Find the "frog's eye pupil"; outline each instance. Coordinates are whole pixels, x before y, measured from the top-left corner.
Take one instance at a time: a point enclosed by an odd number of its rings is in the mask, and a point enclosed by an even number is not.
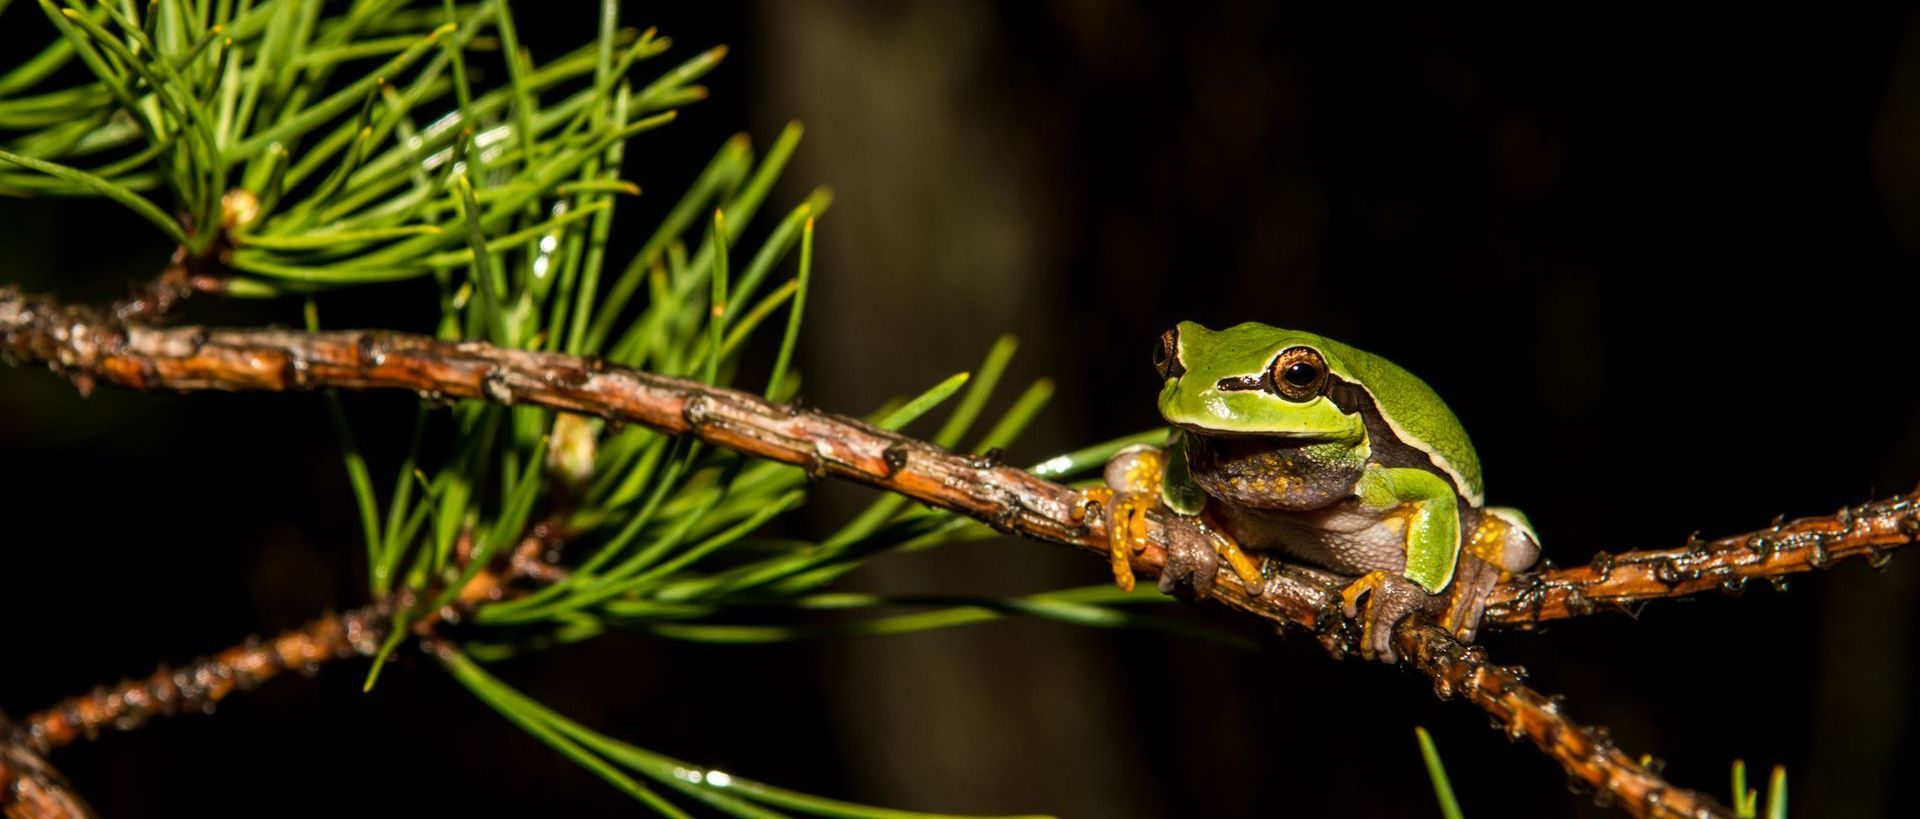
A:
[[[1263,380],[1268,389],[1288,400],[1298,402],[1310,401],[1321,392],[1329,377],[1326,362],[1317,351],[1309,347],[1301,346],[1287,349],[1278,354],[1271,364],[1267,375]]]

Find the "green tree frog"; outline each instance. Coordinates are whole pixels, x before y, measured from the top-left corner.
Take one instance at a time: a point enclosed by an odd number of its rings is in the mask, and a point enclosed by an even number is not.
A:
[[[1212,585],[1221,559],[1254,591],[1264,588],[1263,572],[1247,552],[1276,552],[1351,578],[1342,596],[1348,616],[1360,618],[1362,656],[1393,661],[1392,625],[1415,610],[1431,611],[1462,640],[1471,640],[1490,590],[1503,574],[1527,570],[1538,555],[1537,537],[1518,510],[1484,506],[1480,464],[1468,437],[1450,409],[1423,381],[1382,358],[1314,334],[1248,322],[1219,332],[1185,321],[1161,336],[1153,358],[1161,380],[1159,411],[1174,430],[1166,447],[1133,447],[1119,453],[1107,464],[1105,489],[1092,490],[1089,500],[1103,504],[1112,539],[1112,570],[1121,588],[1132,589],[1131,553],[1145,546],[1145,515],[1156,510],[1195,517],[1210,544],[1169,544],[1169,565],[1160,582],[1163,591],[1188,582],[1203,592]]]

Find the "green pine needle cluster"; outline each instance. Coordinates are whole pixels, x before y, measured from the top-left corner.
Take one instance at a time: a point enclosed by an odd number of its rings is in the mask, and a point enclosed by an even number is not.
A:
[[[1760,807],[1761,793],[1748,786],[1744,760],[1737,760],[1733,763],[1732,772],[1733,808],[1740,819],[1761,819]],[[1784,766],[1774,766],[1769,777],[1766,795],[1765,819],[1787,819],[1787,774]]]
[[[180,246],[183,259],[225,279],[229,296],[298,299],[310,329],[321,327],[321,298],[351,298],[380,283],[429,278],[437,288],[438,337],[598,357],[612,363],[729,386],[745,368],[770,374],[747,388],[784,402],[800,389],[793,357],[812,270],[814,222],[832,203],[824,187],[771,219],[756,220],[802,136],[793,124],[759,154],[744,135],[724,143],[624,265],[609,259],[608,243],[618,202],[641,191],[623,176],[626,147],[707,94],[697,82],[726,55],[716,47],[642,77],[673,45],[666,37],[621,26],[617,2],[601,2],[596,40],[545,62],[522,48],[508,2],[260,0],[32,1],[49,28],[49,45],[0,75],[0,195],[105,197],[139,214]],[[662,814],[685,815],[667,794],[733,815],[911,816],[799,794],[690,766],[597,734],[501,683],[481,664],[623,628],[677,640],[732,643],[907,633],[1022,614],[1099,627],[1148,626],[1222,639],[1215,633],[1143,616],[1118,605],[1165,599],[1098,586],[1007,598],[852,593],[825,588],[872,557],[994,536],[987,526],[884,495],[821,539],[782,537],[768,525],[806,501],[811,483],[802,470],[631,427],[536,408],[422,397],[408,454],[382,495],[336,397],[328,395],[365,542],[370,594],[408,600],[366,680],[370,688],[412,624],[442,608],[478,573],[510,553],[540,523],[564,532],[564,579],[474,609],[439,656],[452,676],[518,726]],[[930,441],[981,453],[1011,445],[1050,398],[1049,382],[1030,383],[990,422],[986,415],[1016,347],[1003,338],[977,369],[875,410],[867,420],[894,430],[948,407]],[[1136,436],[1051,459],[1035,470],[1058,481],[1085,478]],[[36,10],[0,0],[0,25],[24,25]],[[746,367],[745,354],[776,348],[770,367]]]

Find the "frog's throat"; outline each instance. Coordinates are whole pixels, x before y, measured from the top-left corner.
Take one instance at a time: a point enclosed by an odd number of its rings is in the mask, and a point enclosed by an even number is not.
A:
[[[1215,436],[1188,434],[1183,458],[1191,481],[1209,496],[1232,506],[1250,509],[1289,511],[1321,508],[1349,496],[1367,457],[1366,447],[1335,443],[1330,446],[1278,440],[1268,436]]]

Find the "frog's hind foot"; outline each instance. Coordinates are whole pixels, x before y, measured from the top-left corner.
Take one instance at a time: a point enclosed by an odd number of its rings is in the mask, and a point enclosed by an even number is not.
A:
[[[1503,574],[1501,569],[1470,552],[1461,555],[1455,574],[1446,592],[1446,607],[1441,616],[1441,625],[1462,642],[1472,643],[1492,591]]]
[[[1447,605],[1441,616],[1441,624],[1463,642],[1471,642],[1475,635],[1491,592],[1502,578],[1531,568],[1539,554],[1538,539],[1524,515],[1517,510],[1503,507],[1489,507],[1478,511],[1477,518],[1470,519],[1471,527],[1450,586],[1446,591]]]

